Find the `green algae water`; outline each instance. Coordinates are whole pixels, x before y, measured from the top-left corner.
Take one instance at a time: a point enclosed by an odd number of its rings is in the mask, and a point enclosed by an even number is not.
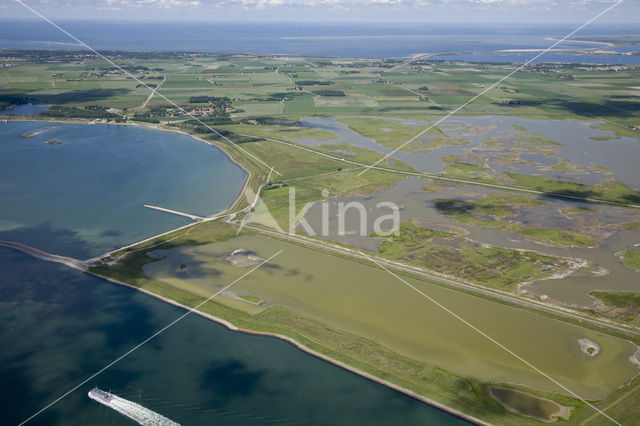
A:
[[[143,270],[148,277],[205,297],[221,288],[243,269],[225,260],[230,253],[241,248],[265,259],[282,249],[282,254],[235,285],[218,300],[223,303],[229,293],[254,296],[265,302],[265,306],[282,306],[303,316],[374,341],[402,356],[435,365],[455,374],[494,383],[511,383],[555,393],[564,393],[561,388],[497,345],[429,301],[415,296],[415,292],[382,270],[266,237],[254,235],[242,235],[220,243],[155,250],[150,253],[160,260],[144,265]],[[628,360],[636,351],[637,346],[625,340],[425,282],[409,279],[410,283],[481,330],[493,336],[508,348],[573,391],[590,400],[602,399],[637,375],[639,369]],[[581,352],[579,341],[587,337],[601,346],[601,353],[593,358]]]
[[[144,203],[202,215],[212,214],[229,206],[240,191],[246,174],[218,150],[185,135],[137,127],[31,122],[0,123],[0,238],[24,242],[53,253],[79,257],[92,257],[105,251],[188,223],[187,219],[143,208]],[[29,425],[129,425],[131,421],[86,397],[94,385],[153,410],[183,425],[340,424],[464,424],[462,420],[301,352],[289,344],[274,338],[237,333],[196,315],[189,316],[38,416]],[[0,248],[0,363],[2,424],[18,424],[185,312],[153,298],[58,265],[38,260],[10,249]],[[45,144],[50,139],[59,139],[60,144]]]

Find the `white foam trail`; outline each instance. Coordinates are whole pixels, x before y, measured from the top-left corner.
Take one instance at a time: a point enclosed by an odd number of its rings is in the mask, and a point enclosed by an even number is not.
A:
[[[144,426],[180,426],[179,424],[157,413],[138,404],[120,397],[116,395],[103,391],[96,387],[89,391],[88,397],[112,409]]]

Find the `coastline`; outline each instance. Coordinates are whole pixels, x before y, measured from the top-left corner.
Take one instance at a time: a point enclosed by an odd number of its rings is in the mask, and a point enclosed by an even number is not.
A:
[[[292,345],[298,349],[306,353],[333,365],[406,395],[440,410],[472,423],[479,425],[487,426],[491,424],[481,420],[412,391],[382,379],[318,352],[305,346],[294,339],[280,334],[255,331],[238,327],[226,320],[191,308],[178,302],[119,280],[112,278],[90,271],[85,271],[85,273],[92,276],[114,284],[124,286],[172,305],[183,309],[224,326],[231,331],[253,335],[270,337],[282,340]]]
[[[237,327],[231,322],[215,316],[198,311],[193,311],[187,306],[170,299],[121,281],[104,276],[87,270],[88,274],[109,282],[131,288],[162,301],[192,312],[225,326],[230,330],[250,334],[274,337],[289,343],[308,354],[342,368],[353,373],[411,397],[452,415],[477,424],[489,424],[480,420],[423,396],[410,390],[379,378],[373,375],[327,356],[299,343],[294,339],[283,335],[254,331]],[[233,162],[246,171],[245,178],[241,191],[232,204],[218,215],[222,215],[232,210],[245,192],[251,177],[255,177],[245,167],[240,164],[224,149],[228,146],[221,147],[214,142],[207,141],[201,138],[180,130],[167,128],[148,123],[99,123],[101,124],[124,125],[137,125],[167,131],[173,131],[187,135],[200,142],[205,143],[221,150]],[[152,237],[119,248],[110,253],[116,252],[171,233],[197,225],[200,222],[194,222]],[[49,120],[18,120],[11,121],[28,121],[57,122]],[[86,121],[69,121],[75,123],[86,124]],[[148,246],[140,250],[149,250]],[[102,255],[95,259],[106,256]]]
[[[84,269],[82,272],[110,283],[126,287],[169,304],[183,309],[224,326],[231,331],[275,338],[286,342],[309,355],[313,356],[326,362],[408,396],[442,411],[477,425],[491,425],[486,422],[395,384],[322,354],[298,342],[294,339],[280,334],[261,332],[237,327],[232,323],[223,319],[191,308],[176,301],[124,282]],[[226,214],[236,206],[245,193],[250,180],[253,175],[249,170],[237,161],[221,146],[212,142],[178,129],[170,129],[150,123],[94,123],[98,124],[127,126],[132,125],[158,130],[180,133],[188,136],[199,142],[204,143],[220,150],[231,162],[235,164],[245,172],[245,178],[241,190],[235,200],[224,210],[208,217],[214,217]],[[87,260],[86,262],[103,258],[114,253],[143,243],[174,232],[190,228],[201,222],[197,221],[142,240],[118,248],[109,252]],[[55,120],[29,119],[9,117],[8,121],[59,122],[73,124],[88,124],[87,120]]]

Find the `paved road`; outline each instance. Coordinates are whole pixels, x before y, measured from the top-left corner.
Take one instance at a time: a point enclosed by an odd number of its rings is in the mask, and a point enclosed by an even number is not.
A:
[[[167,77],[163,77],[163,80],[154,88],[152,88],[152,90],[150,94],[143,104],[141,106],[134,108],[137,109],[142,109],[146,107],[150,101],[167,79]]]

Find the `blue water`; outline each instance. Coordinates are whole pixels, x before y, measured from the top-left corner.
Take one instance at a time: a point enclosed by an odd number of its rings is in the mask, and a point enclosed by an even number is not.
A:
[[[31,103],[23,104],[7,110],[2,110],[0,113],[4,114],[13,115],[35,115],[42,111],[46,111],[48,108],[47,106],[35,105]]]
[[[227,208],[240,192],[246,174],[218,149],[197,141],[186,135],[135,126],[93,125],[38,122],[7,122],[0,125],[0,239],[18,240],[52,252],[82,258],[91,257],[107,251],[189,223],[189,219],[144,208],[144,203],[205,216],[213,214]],[[58,145],[44,144],[48,139],[59,139],[62,143]],[[30,138],[18,137],[29,132],[43,132]]]
[[[471,25],[403,24],[328,24],[292,23],[280,24],[200,22],[182,23],[96,22],[62,21],[59,25],[94,48],[145,51],[187,51],[245,53],[275,53],[319,56],[380,57],[398,57],[427,52],[457,52],[547,48],[554,42],[544,39],[550,37],[562,37],[576,29],[573,25],[494,25],[479,27]],[[82,49],[75,42],[49,24],[38,21],[3,21],[0,26],[0,46],[8,48],[51,49]],[[583,30],[576,36],[637,35],[639,30],[634,25],[593,25]],[[572,43],[558,45],[557,48],[581,48],[594,46]]]

